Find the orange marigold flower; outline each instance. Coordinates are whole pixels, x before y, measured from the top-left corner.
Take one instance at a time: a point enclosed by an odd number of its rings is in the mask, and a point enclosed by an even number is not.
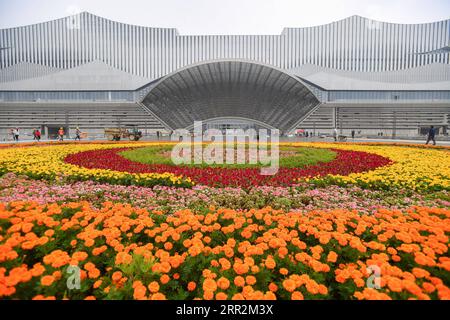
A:
[[[95,243],[95,241],[93,239],[89,238],[87,239],[86,239],[84,244],[85,244],[86,247],[92,247]]]
[[[150,299],[153,300],[166,300],[166,296],[164,294],[160,293],[156,293],[152,295]]]
[[[251,267],[251,272],[255,274],[258,273],[259,273],[260,268],[256,265],[255,265]]]
[[[34,225],[33,223],[23,223],[22,225],[22,229],[23,233],[29,233],[32,229]]]
[[[335,263],[337,260],[338,256],[334,251],[330,251],[327,257],[327,261],[333,263]]]
[[[227,278],[223,277],[222,277],[217,280],[217,285],[220,289],[224,290],[228,289],[230,285],[230,282]]]
[[[211,279],[205,279],[203,283],[203,290],[205,291],[209,291],[213,292],[217,290],[217,284],[215,280]]]
[[[51,229],[47,230],[44,232],[44,235],[48,237],[52,237],[54,235],[55,231]]]
[[[166,284],[170,281],[170,277],[166,274],[165,274],[160,277],[160,281],[162,284]]]
[[[291,300],[304,300],[304,297],[302,293],[298,291],[294,291],[291,296]]]
[[[424,282],[422,285],[423,288],[425,292],[430,293],[434,292],[436,289],[434,285],[428,282]]]
[[[122,277],[122,272],[118,271],[117,271],[115,272],[114,272],[112,276],[112,280],[115,282],[118,282]]]
[[[95,269],[95,265],[91,262],[87,262],[84,266],[84,269],[88,271]]]
[[[88,274],[89,278],[91,279],[95,279],[99,277],[100,275],[100,270],[96,268],[95,268],[91,270],[90,270]]]
[[[75,252],[72,256],[72,258],[80,262],[86,260],[88,258],[88,254],[85,252]]]
[[[328,293],[328,289],[327,287],[323,285],[320,285],[318,286],[319,290],[319,294],[323,295],[327,295]]]
[[[96,289],[100,287],[102,283],[102,280],[98,280],[93,284],[93,288]]]
[[[278,250],[278,255],[283,258],[284,257],[288,254],[288,249],[285,247],[280,247]]]
[[[41,284],[44,286],[51,286],[55,280],[54,276],[48,275],[41,278]]]
[[[147,290],[145,286],[141,285],[137,285],[134,289],[133,298],[136,300],[142,300],[146,298],[146,292]]]
[[[234,294],[231,300],[241,300],[239,301],[245,300],[244,296],[240,293],[236,293],[238,294]]]
[[[125,264],[127,265],[131,263],[132,261],[132,256],[129,254],[124,252],[120,252],[116,255],[115,264],[118,265]]]
[[[266,300],[275,300],[277,299],[275,294],[272,292],[269,291],[265,293],[263,299]]]
[[[233,267],[234,271],[239,275],[241,275],[249,272],[249,266],[247,264],[243,263],[235,263]]]
[[[236,276],[234,280],[234,284],[239,287],[244,287],[245,285],[245,279],[241,276]]]
[[[253,276],[247,276],[246,278],[246,282],[248,285],[252,285],[256,284],[256,280],[257,281],[255,277]]]
[[[206,300],[212,300],[214,298],[214,294],[213,291],[205,291],[203,295],[203,298]]]
[[[231,268],[231,264],[228,260],[224,258],[220,258],[219,261],[220,264],[222,268],[222,270],[227,270]]]
[[[92,254],[95,256],[97,256],[101,254],[108,249],[107,248],[105,245],[97,248],[95,248],[92,250]]]
[[[58,270],[54,272],[53,273],[52,275],[56,278],[54,279],[57,280],[61,279],[62,275],[61,271]]]
[[[166,262],[162,262],[160,265],[160,268],[161,272],[166,273],[170,272],[171,268],[171,267],[170,263]]]
[[[389,278],[387,282],[387,285],[390,290],[394,292],[401,292],[402,290],[402,282],[400,279],[396,278]]]
[[[189,292],[190,290],[191,292],[195,290],[196,288],[196,283],[191,281],[192,282],[189,282],[187,287]]]
[[[278,287],[275,283],[271,282],[273,283],[270,283],[268,287],[271,292],[277,292],[278,288]]]
[[[421,268],[413,268],[412,273],[413,273],[415,277],[420,278],[424,278],[429,277],[430,273],[427,271]]]
[[[296,288],[296,286],[294,281],[289,279],[285,279],[287,280],[284,280],[282,284],[283,284],[284,289],[288,291],[289,292],[294,292]]]
[[[228,296],[228,295],[222,292],[220,292],[216,294],[216,300],[227,300]]]
[[[160,287],[158,283],[159,282],[154,281],[152,282],[148,285],[149,292],[150,291],[152,293],[157,293],[159,291]]]
[[[38,263],[33,266],[33,268],[29,271],[31,271],[31,275],[34,277],[35,277],[42,275],[45,271],[45,267],[41,265],[43,264]]]
[[[216,267],[220,266],[219,262],[216,260],[212,260],[211,262],[211,266],[214,267]]]
[[[276,263],[274,259],[270,257],[268,258],[267,258],[265,262],[265,266],[269,269],[274,269],[276,267]]]
[[[209,244],[212,240],[210,237],[207,236],[203,238],[204,243],[205,243]]]

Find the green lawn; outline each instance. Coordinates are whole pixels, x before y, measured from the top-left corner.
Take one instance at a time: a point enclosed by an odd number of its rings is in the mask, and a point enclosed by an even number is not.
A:
[[[301,167],[309,165],[313,165],[320,162],[328,162],[333,160],[336,155],[333,151],[325,149],[298,147],[282,147],[280,149],[280,167]],[[159,164],[174,165],[171,159],[171,151],[174,146],[170,146],[152,146],[134,149],[122,152],[121,155],[126,158],[133,161],[148,164]],[[209,167],[243,168],[259,167],[264,166],[260,163],[256,164],[249,164],[247,160],[247,164],[216,164],[210,165],[205,163],[194,165],[196,164],[189,164],[186,166]]]

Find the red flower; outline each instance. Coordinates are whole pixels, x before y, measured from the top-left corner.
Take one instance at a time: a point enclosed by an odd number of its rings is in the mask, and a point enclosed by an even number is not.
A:
[[[368,171],[386,165],[391,164],[391,160],[378,155],[364,152],[333,149],[336,154],[336,158],[332,161],[299,168],[291,168],[281,167],[276,175],[270,176],[266,176],[260,175],[260,168],[205,168],[184,166],[166,165],[151,165],[134,162],[123,157],[119,153],[130,148],[122,149],[93,150],[70,155],[64,160],[68,163],[92,169],[108,169],[118,171],[133,173],[163,173],[167,172],[191,178],[197,185],[206,185],[214,187],[241,187],[246,188],[259,185],[274,186],[288,186],[292,185],[294,180],[300,178],[333,175],[346,175]]]

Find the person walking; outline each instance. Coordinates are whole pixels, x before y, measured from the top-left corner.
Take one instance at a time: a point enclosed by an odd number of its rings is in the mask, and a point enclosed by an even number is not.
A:
[[[41,137],[41,133],[39,129],[36,129],[33,131],[34,139],[35,140],[38,142],[40,142]]]
[[[435,126],[431,126],[429,130],[427,140],[426,145],[428,145],[430,141],[433,141],[433,145],[436,145],[435,135],[436,133],[436,129],[433,127]]]
[[[20,131],[19,133],[19,128],[15,128],[13,131],[14,138],[15,139],[13,140],[18,142],[19,141],[19,137]]]
[[[81,141],[81,131],[78,126],[76,129],[76,134],[75,141],[77,140]]]
[[[333,133],[334,141],[337,142],[338,138],[338,132],[337,128],[334,128]]]
[[[58,131],[58,137],[59,141],[64,141],[64,129],[61,127]]]
[[[352,139],[355,139],[355,130],[353,130],[351,131]]]

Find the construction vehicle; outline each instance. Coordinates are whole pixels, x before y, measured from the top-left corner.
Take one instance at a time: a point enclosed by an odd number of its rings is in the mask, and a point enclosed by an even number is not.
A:
[[[104,130],[105,136],[109,141],[119,141],[122,139],[128,139],[131,141],[139,141],[142,137],[142,132],[140,131],[139,130],[137,126],[133,125],[128,125],[128,126],[116,128],[108,128]]]

